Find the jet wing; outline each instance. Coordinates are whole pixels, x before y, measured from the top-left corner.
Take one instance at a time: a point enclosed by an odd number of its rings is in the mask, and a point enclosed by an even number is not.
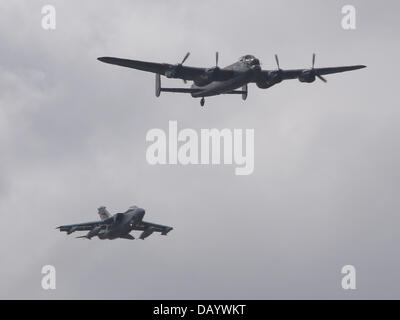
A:
[[[94,227],[102,225],[108,225],[112,223],[112,218],[107,218],[109,219],[104,220],[89,222],[77,224],[64,225],[57,227],[58,230],[59,228],[61,232],[65,231],[69,234],[76,231],[89,231],[93,229]]]
[[[168,229],[172,230],[172,227],[167,226],[153,223],[142,221],[140,225],[136,225],[132,227],[132,230],[144,230],[150,227],[153,228],[154,231],[159,232],[163,232],[168,230]]]
[[[194,80],[202,76],[204,76],[209,68],[205,68],[193,67],[181,65],[175,65],[163,63],[159,63],[149,62],[134,60],[124,59],[112,57],[101,57],[97,59],[102,62],[121,66],[154,73],[164,75],[169,70],[175,69],[176,73],[174,77],[185,80]],[[222,81],[227,80],[235,76],[232,70],[219,69],[218,73],[213,80],[218,81]]]
[[[163,235],[167,235],[173,228],[172,227],[143,221],[140,224],[132,226],[132,230],[136,230],[143,231],[141,235],[140,234],[140,239],[144,239],[151,235],[154,232],[159,232]]]

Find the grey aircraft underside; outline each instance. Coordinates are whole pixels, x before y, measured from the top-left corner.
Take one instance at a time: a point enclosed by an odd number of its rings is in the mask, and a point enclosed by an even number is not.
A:
[[[190,93],[192,97],[201,98],[200,103],[202,107],[205,102],[204,97],[214,96],[221,94],[241,94],[244,101],[247,97],[249,83],[255,83],[260,89],[266,89],[271,87],[276,84],[289,79],[297,79],[301,82],[312,83],[318,78],[323,82],[327,82],[323,76],[325,75],[355,70],[366,67],[363,65],[358,65],[338,67],[318,68],[314,68],[315,60],[315,54],[313,54],[312,61],[312,67],[307,69],[292,69],[284,70],[280,68],[277,54],[275,57],[278,69],[274,70],[262,70],[259,59],[251,55],[246,55],[242,57],[236,62],[224,68],[218,68],[218,51],[216,54],[216,63],[215,67],[207,68],[191,67],[183,65],[190,54],[188,51],[181,63],[175,65],[163,63],[158,63],[107,57],[97,58],[102,62],[154,73],[156,74],[155,89],[155,93],[158,98],[161,92]],[[189,88],[161,88],[161,75],[171,78],[176,78],[181,79],[186,83],[187,80],[193,81],[193,85]]]
[[[149,236],[154,232],[159,232],[163,235],[167,235],[173,228],[168,226],[161,225],[143,221],[143,218],[145,214],[145,210],[136,206],[132,206],[125,212],[121,213],[117,213],[111,216],[105,207],[101,207],[97,210],[101,220],[92,222],[59,226],[60,232],[65,231],[68,235],[76,231],[87,231],[89,232],[85,235],[76,238],[85,238],[90,239],[96,236],[100,239],[107,239],[112,240],[118,238],[133,240],[135,239],[130,233],[131,231],[136,230],[142,231],[139,238],[143,240]]]

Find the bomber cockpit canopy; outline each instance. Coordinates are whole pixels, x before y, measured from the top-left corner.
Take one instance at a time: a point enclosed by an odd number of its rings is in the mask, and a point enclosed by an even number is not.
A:
[[[246,56],[242,56],[239,60],[239,61],[246,62],[250,62],[254,60],[256,58],[252,55],[244,55]]]
[[[238,60],[248,65],[252,66],[256,65],[260,65],[260,63],[259,59],[258,59],[252,55],[246,55],[242,57]]]

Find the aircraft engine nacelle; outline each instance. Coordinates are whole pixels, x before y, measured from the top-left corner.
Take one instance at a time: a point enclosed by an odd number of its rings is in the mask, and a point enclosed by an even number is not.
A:
[[[148,228],[146,228],[142,233],[140,236],[140,239],[144,240],[146,238],[151,235],[154,231],[154,228],[150,227]]]
[[[199,78],[194,81],[195,85],[202,87],[214,81],[214,80],[217,76],[220,69],[218,68],[220,67],[212,67],[214,68],[210,68],[206,69],[205,73],[200,76]]]
[[[311,83],[315,81],[316,77],[315,72],[312,70],[305,70],[304,72],[303,70],[298,79],[299,79],[300,82]]]
[[[265,80],[264,81],[260,81],[256,82],[257,87],[261,89],[266,89],[270,87],[271,85],[270,83]]]
[[[257,87],[261,89],[266,89],[271,87],[280,82],[273,82],[266,80],[260,80],[256,82]]]
[[[93,237],[98,235],[101,230],[101,226],[97,226],[95,227],[91,230],[88,233],[86,237],[89,239]]]
[[[165,71],[164,75],[168,78],[175,78],[177,74],[178,70],[178,67],[174,66],[171,67],[167,70]]]
[[[282,78],[278,71],[272,71],[265,75],[261,75],[257,77],[256,84],[258,88],[262,89],[266,89],[271,87],[276,84],[281,82],[282,80]]]

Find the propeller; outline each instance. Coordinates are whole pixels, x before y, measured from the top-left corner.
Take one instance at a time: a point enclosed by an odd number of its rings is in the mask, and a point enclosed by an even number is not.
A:
[[[180,65],[184,65],[183,64],[187,59],[190,55],[190,52],[187,52],[185,56],[180,64]]]
[[[219,65],[218,67],[219,59],[219,53],[220,52],[216,51],[215,56],[215,61],[216,61],[215,63],[214,72],[218,72],[219,70]],[[179,67],[182,66],[185,61],[186,61],[190,54],[190,52],[188,52],[185,56],[180,64],[178,65]],[[187,81],[184,79],[183,80],[183,81],[186,85]]]
[[[178,65],[180,66],[184,65],[183,64],[187,59],[190,55],[190,52],[187,52],[181,63]],[[186,85],[187,81],[187,80],[183,79],[183,81]]]
[[[275,54],[275,58],[277,66],[279,71],[282,70],[280,68],[279,59],[277,54]]]
[[[312,62],[312,69],[311,69],[318,78],[322,81],[326,83],[327,83],[327,80],[323,77],[320,75],[316,73],[314,68],[316,55],[317,54],[313,53]]]
[[[314,69],[315,61],[316,54],[314,53],[313,52],[312,63],[312,69]]]
[[[219,53],[217,50],[215,55],[216,63],[214,68],[214,72],[217,72],[215,73],[219,72],[220,69],[218,65],[219,59]]]
[[[210,72],[208,73],[213,75],[211,76],[216,76],[220,70],[219,66],[218,65],[219,59],[219,55],[218,50],[215,54],[215,66],[211,68],[207,69],[207,72]]]
[[[183,65],[190,55],[190,51],[189,53],[188,51],[180,63],[174,65],[170,65],[168,69],[166,70],[164,75],[168,78],[175,78],[181,69]],[[185,79],[184,82],[186,83]]]
[[[275,54],[275,59],[278,69],[271,72],[271,80],[274,84],[282,81],[282,76],[281,78],[282,73],[282,69],[280,67],[279,59],[277,54]]]

